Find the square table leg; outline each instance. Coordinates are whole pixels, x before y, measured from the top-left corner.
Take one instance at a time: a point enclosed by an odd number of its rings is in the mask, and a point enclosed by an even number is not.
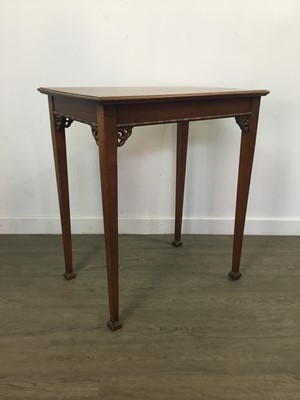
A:
[[[241,136],[240,156],[239,167],[236,205],[235,222],[233,246],[232,265],[232,269],[229,273],[229,277],[233,280],[237,280],[241,277],[241,273],[239,271],[241,256],[244,231],[245,222],[248,198],[251,176],[256,138],[259,113],[260,98],[253,98],[252,111],[251,116],[245,116],[237,117],[236,120],[242,131]]]
[[[177,145],[176,168],[176,190],[175,213],[175,235],[174,240],[171,244],[175,247],[179,247],[182,246],[181,236],[182,222],[183,209],[184,193],[185,182],[186,164],[187,152],[188,138],[189,122],[183,121],[185,122],[177,122]]]
[[[68,280],[74,279],[77,275],[73,272],[72,251],[71,232],[69,199],[68,178],[67,163],[66,142],[65,133],[64,120],[59,121],[58,117],[54,114],[53,99],[50,95],[49,98],[49,108],[52,140],[56,175],[58,192],[60,212],[63,241],[65,264],[65,270],[64,277]]]
[[[119,320],[119,287],[118,264],[118,191],[117,168],[117,155],[118,141],[116,119],[116,115],[114,107],[104,107],[99,105],[97,109],[98,139],[102,197],[104,227],[105,245],[107,270],[108,290],[109,299],[110,319],[107,324],[109,328],[113,331],[120,329],[122,325]]]

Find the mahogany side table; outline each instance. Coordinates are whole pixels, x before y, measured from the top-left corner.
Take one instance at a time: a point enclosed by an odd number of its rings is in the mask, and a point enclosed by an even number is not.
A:
[[[233,246],[232,265],[229,277],[234,280],[239,279],[241,275],[239,271],[245,220],[257,130],[260,102],[261,97],[268,94],[268,90],[248,90],[193,87],[82,87],[78,88],[38,88],[40,92],[48,95],[52,138],[58,190],[66,271],[64,277],[68,280],[77,277],[73,271],[68,181],[65,132],[74,120],[90,125],[92,133],[99,148],[99,152],[104,228],[110,316],[108,327],[113,331],[123,327],[119,320],[118,240],[118,196],[117,173],[117,149],[125,143],[135,126],[169,123],[177,123],[176,199],[175,212],[175,236],[172,245],[177,247],[182,245],[181,238],[182,217],[189,121],[234,117],[241,130],[241,140]]]

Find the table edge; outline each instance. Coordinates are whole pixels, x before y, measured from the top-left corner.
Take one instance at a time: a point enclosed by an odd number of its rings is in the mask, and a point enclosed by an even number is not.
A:
[[[76,98],[96,101],[102,104],[108,104],[129,103],[136,102],[134,103],[145,102],[173,101],[196,100],[205,99],[241,97],[259,97],[268,95],[270,92],[267,90],[242,90],[222,92],[193,93],[181,94],[146,95],[130,96],[114,96],[108,97],[90,96],[81,94],[77,94],[66,92],[44,87],[41,87],[37,89],[40,93],[45,94],[51,96],[59,96],[72,98]]]

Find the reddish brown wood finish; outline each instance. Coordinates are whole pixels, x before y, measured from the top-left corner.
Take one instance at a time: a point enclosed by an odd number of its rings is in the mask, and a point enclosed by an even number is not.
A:
[[[148,103],[154,101],[154,102],[163,100],[164,102],[176,100],[177,101],[187,99],[193,100],[200,99],[224,99],[233,97],[237,98],[248,97],[259,97],[270,93],[265,90],[245,90],[233,88],[197,87],[187,86],[163,86],[161,87],[70,87],[48,88],[39,88],[38,90],[42,93],[55,96],[57,95],[75,99],[77,98],[89,100],[96,100],[104,104],[110,104],[139,103],[143,102]]]
[[[109,299],[110,319],[107,326],[113,331],[121,328],[122,324],[119,321],[119,293],[118,260],[118,204],[117,159],[117,151],[118,143],[116,134],[117,130],[115,110],[114,107],[104,107],[99,105],[97,111],[98,130],[99,154],[101,182],[102,198],[104,225],[105,242]]]
[[[181,246],[181,232],[189,120],[198,120],[235,117],[242,131],[237,196],[232,265],[229,277],[235,280],[241,276],[239,270],[248,197],[254,152],[260,101],[260,97],[269,94],[266,90],[255,91],[230,89],[191,88],[41,88],[40,92],[48,94],[53,146],[61,217],[66,270],[65,277],[70,280],[75,277],[72,265],[72,255],[66,150],[64,126],[58,127],[55,119],[60,116],[90,124],[94,135],[99,144],[99,155],[104,225],[110,316],[108,325],[111,330],[116,330],[122,327],[119,318],[118,240],[118,198],[117,175],[117,146],[123,144],[130,135],[132,126],[174,122],[178,122],[177,137],[176,196],[175,239],[172,245]]]
[[[182,246],[181,238],[182,220],[183,209],[184,193],[185,177],[187,152],[188,138],[189,122],[177,122],[177,150],[176,173],[176,191],[175,214],[175,235],[174,240],[171,244],[175,247],[179,247]]]
[[[76,275],[73,271],[72,252],[71,233],[70,216],[69,197],[68,180],[67,161],[66,146],[65,129],[62,127],[58,130],[54,113],[53,104],[53,98],[49,95],[49,108],[51,128],[52,140],[55,165],[58,192],[60,211],[63,241],[65,262],[65,270],[64,277],[68,280],[74,279]]]
[[[229,277],[234,280],[240,279],[241,275],[239,271],[241,257],[243,237],[247,207],[251,176],[254,154],[256,139],[260,102],[260,98],[254,98],[252,105],[252,113],[247,124],[246,131],[241,127],[242,132],[241,137],[240,155],[238,179],[236,207],[233,248],[232,269],[229,273]]]

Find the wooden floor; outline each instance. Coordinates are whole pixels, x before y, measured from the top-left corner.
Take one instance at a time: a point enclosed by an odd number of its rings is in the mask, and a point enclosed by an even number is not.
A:
[[[185,236],[183,248],[172,248],[170,236],[120,236],[120,249],[121,319],[124,329],[113,333],[106,328],[108,313],[106,277],[102,236],[74,236],[74,256],[77,278],[69,283],[63,279],[63,257],[60,236],[33,236],[1,235],[0,262],[1,267],[0,298],[0,399],[41,399],[114,399],[162,399],[291,400],[300,399],[300,237],[245,237],[242,264],[242,280],[234,282],[227,279],[230,264],[232,239],[228,236]]]

